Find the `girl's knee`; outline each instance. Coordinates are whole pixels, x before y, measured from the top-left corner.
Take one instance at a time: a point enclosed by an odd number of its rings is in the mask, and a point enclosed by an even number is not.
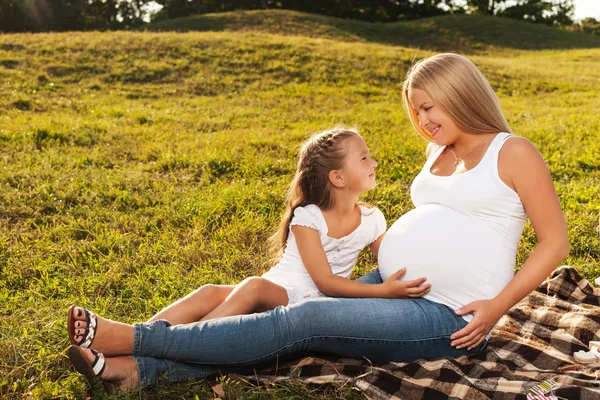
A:
[[[260,292],[265,289],[267,282],[264,278],[258,277],[250,277],[242,281],[239,285],[239,291],[243,291],[248,294],[253,293]]]
[[[224,300],[224,297],[220,290],[218,285],[209,284],[200,287],[182,299],[190,304],[197,304],[204,303],[218,299]]]
[[[269,282],[263,278],[257,277],[250,277],[241,282],[234,296],[241,301],[254,307],[260,307],[265,302],[265,298],[268,294],[268,288]]]
[[[204,285],[192,292],[192,296],[211,296],[211,297],[217,294],[218,290],[218,289],[217,285],[211,284],[206,284],[208,285]]]

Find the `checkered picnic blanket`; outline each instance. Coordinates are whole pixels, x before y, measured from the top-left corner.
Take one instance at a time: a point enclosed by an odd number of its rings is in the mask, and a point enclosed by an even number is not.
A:
[[[418,360],[408,363],[388,363],[372,364],[365,360],[348,359],[329,356],[308,357],[260,370],[257,375],[249,376],[229,375],[258,383],[272,383],[295,379],[310,383],[345,382],[359,388],[369,399],[425,399],[429,400],[453,398],[480,399],[533,399],[531,390],[547,380],[553,380],[553,394],[559,399],[600,399],[600,363],[583,365],[574,360],[573,353],[579,350],[587,350],[588,341],[600,341],[600,289],[595,288],[572,267],[561,266],[533,292],[516,305],[499,321],[485,349],[479,353],[454,359]]]

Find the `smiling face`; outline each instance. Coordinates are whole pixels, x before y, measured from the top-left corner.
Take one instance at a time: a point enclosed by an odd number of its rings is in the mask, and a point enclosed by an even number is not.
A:
[[[441,146],[448,145],[454,143],[460,136],[466,134],[460,130],[455,122],[435,104],[429,96],[424,90],[416,89],[409,89],[408,96],[411,106],[417,113],[419,121],[419,126],[429,132],[437,144]]]
[[[343,177],[346,189],[355,193],[363,193],[376,187],[375,170],[377,164],[370,154],[368,146],[362,137],[357,135],[344,140],[343,146],[345,147],[346,151],[344,158],[344,165],[340,172],[341,176]]]

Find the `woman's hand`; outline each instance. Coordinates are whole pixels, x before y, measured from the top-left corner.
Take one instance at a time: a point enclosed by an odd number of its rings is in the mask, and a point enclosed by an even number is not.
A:
[[[467,326],[451,335],[451,345],[455,346],[459,349],[465,347],[469,350],[478,346],[485,338],[498,321],[504,315],[504,310],[500,307],[492,300],[482,300],[469,303],[456,311],[457,315],[461,316],[469,313],[473,313],[473,319],[469,322]]]
[[[380,284],[382,289],[382,297],[387,298],[421,297],[429,291],[432,285],[428,284],[421,286],[426,280],[425,277],[410,281],[399,281],[398,279],[407,272],[405,267],[390,276],[384,283]]]

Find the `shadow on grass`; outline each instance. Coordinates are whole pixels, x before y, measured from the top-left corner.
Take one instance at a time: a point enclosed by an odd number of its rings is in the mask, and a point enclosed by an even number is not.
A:
[[[572,32],[526,22],[497,17],[469,15],[447,15],[404,22],[386,23],[372,23],[324,16],[285,10],[259,10],[257,11],[239,11],[215,14],[207,14],[156,22],[144,28],[153,31],[250,31],[274,34],[330,39],[344,41],[362,41],[409,47],[416,47],[434,51],[450,51],[474,52],[497,48],[528,50],[592,48],[600,48],[600,36],[577,32]]]

